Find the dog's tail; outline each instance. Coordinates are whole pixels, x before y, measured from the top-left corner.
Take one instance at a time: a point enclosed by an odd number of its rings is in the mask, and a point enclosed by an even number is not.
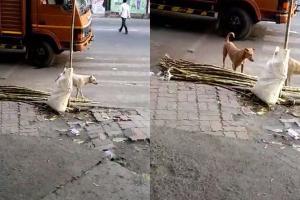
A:
[[[229,32],[227,35],[227,36],[225,40],[226,42],[230,42],[230,37],[233,36],[231,37],[235,38],[235,34],[233,32]]]

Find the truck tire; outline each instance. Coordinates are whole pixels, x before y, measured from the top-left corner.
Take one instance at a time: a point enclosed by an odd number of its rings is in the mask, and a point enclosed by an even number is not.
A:
[[[244,9],[236,7],[232,7],[234,8],[229,8],[223,11],[220,15],[220,22],[219,27],[222,34],[222,35],[226,35],[230,32],[234,32],[236,37],[236,39],[246,39],[250,36],[252,32],[253,24],[254,24],[252,19],[250,16]]]
[[[37,41],[39,42],[34,42],[30,48],[29,46],[29,58],[33,65],[37,66],[38,67],[47,67],[52,65],[54,61],[55,57],[55,53],[53,48],[52,47],[48,42],[42,41]]]

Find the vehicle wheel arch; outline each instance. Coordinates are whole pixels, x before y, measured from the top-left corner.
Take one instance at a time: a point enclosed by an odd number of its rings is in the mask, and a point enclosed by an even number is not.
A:
[[[33,43],[39,41],[43,41],[48,43],[53,49],[56,54],[62,53],[60,52],[62,51],[57,41],[54,40],[56,39],[51,36],[44,34],[33,34],[28,38],[27,43]]]
[[[255,2],[247,0],[234,0],[228,1],[228,0],[226,1],[222,1],[222,4],[220,5],[221,11],[221,13],[224,8],[230,8],[232,7],[241,8],[249,12],[249,15],[255,24],[261,20],[261,14],[257,4]]]

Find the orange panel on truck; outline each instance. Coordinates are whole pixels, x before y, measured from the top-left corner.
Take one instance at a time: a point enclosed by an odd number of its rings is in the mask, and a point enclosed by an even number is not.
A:
[[[0,34],[5,35],[23,35],[25,31],[25,1],[23,0],[0,0]]]

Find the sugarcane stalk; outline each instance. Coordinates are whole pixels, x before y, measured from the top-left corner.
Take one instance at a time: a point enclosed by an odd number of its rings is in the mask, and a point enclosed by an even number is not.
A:
[[[189,81],[194,82],[200,84],[207,84],[215,86],[221,87],[247,95],[245,92],[251,92],[251,90],[255,85],[257,81],[257,77],[248,75],[219,67],[214,65],[194,63],[183,59],[177,60],[173,59],[168,56],[161,58],[160,65],[163,71],[169,71],[173,75],[171,79],[176,80],[185,81]],[[279,101],[279,104],[285,105],[289,105],[300,104],[300,88],[296,87],[284,86],[281,93],[282,101]]]

